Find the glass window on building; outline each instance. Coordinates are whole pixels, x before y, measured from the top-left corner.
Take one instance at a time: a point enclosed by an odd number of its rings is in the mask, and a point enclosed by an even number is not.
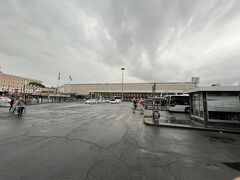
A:
[[[239,94],[238,92],[234,93],[235,92],[229,92],[227,93],[209,93],[207,98],[208,102],[209,119],[229,120],[239,120],[240,109],[240,105]]]
[[[240,112],[239,94],[240,93],[210,93],[212,94],[208,94],[208,110],[211,111],[216,111],[233,112]]]
[[[170,104],[173,105],[173,104],[176,105],[189,105],[189,96],[173,96],[172,95]]]
[[[199,97],[198,93],[195,93],[193,96],[193,111],[195,116],[199,116],[199,99],[198,95]]]
[[[199,96],[199,116],[203,118],[204,117],[204,113],[203,102],[203,94],[201,93],[200,92],[198,98]]]

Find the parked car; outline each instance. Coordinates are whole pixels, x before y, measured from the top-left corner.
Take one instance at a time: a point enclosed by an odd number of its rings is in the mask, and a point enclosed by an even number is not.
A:
[[[91,100],[87,100],[86,99],[85,104],[90,104],[91,102]]]
[[[97,104],[98,102],[98,100],[94,99],[92,99],[91,102],[91,104]]]
[[[100,98],[99,103],[106,103],[106,100],[102,99],[101,100]]]
[[[0,106],[5,107],[9,107],[10,105],[11,99],[7,97],[0,97]]]
[[[103,103],[107,103],[107,100],[103,99],[102,102]]]
[[[112,99],[111,101],[110,99],[110,104],[117,104],[121,103],[121,99]]]
[[[86,100],[85,103],[86,104],[97,104],[98,102],[98,100],[94,99],[88,99],[90,100]]]

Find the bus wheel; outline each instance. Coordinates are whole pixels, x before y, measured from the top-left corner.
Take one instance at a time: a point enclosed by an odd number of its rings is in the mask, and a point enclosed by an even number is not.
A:
[[[188,107],[186,108],[185,109],[185,113],[190,113],[190,108]]]

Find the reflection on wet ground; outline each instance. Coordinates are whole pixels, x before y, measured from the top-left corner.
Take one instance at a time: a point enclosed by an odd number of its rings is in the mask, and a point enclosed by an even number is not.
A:
[[[160,111],[160,118],[158,122],[155,123],[157,123],[172,124],[192,126],[198,126],[203,127],[203,125],[199,123],[191,121],[190,116],[189,114],[183,113],[178,113],[166,111]],[[145,117],[150,118],[151,120],[152,111],[150,110],[146,110],[145,113]]]
[[[146,110],[145,113],[145,117],[144,121],[150,124],[159,125],[166,125],[182,127],[199,128],[205,128],[205,125],[202,123],[190,118],[190,115],[185,113],[181,113],[165,111],[160,111],[160,113],[161,115],[159,120],[158,121],[154,121],[152,117],[152,111],[150,110]],[[219,123],[209,123],[206,129],[210,129],[223,130],[238,132],[240,133],[240,127],[235,125]]]

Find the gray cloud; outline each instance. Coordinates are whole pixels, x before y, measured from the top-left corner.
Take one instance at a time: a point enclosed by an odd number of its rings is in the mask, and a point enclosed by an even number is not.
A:
[[[189,81],[192,76],[200,76],[203,84],[218,82],[229,85],[238,82],[240,78],[238,71],[239,67],[240,49],[240,1],[236,0],[224,1],[226,0],[201,1],[155,0],[151,1],[141,0],[130,0],[116,1],[104,0],[80,1],[76,0],[62,1],[50,0],[35,1],[25,0],[21,1],[11,0],[0,0],[0,64],[5,72],[41,79],[48,85],[56,85],[57,73],[61,72],[64,77],[62,83],[68,83],[68,74],[71,74],[75,83],[102,82],[117,82],[121,81],[120,67],[126,67],[126,81],[132,82],[137,81]]]

